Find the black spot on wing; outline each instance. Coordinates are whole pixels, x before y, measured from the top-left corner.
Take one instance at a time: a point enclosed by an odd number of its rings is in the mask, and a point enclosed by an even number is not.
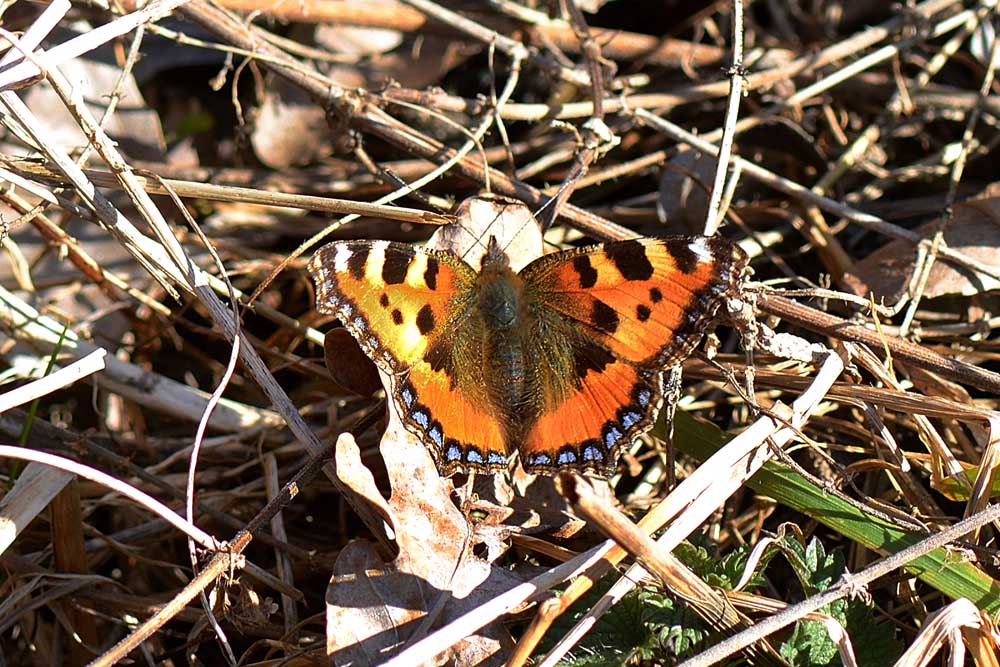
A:
[[[677,268],[684,274],[690,274],[696,271],[699,261],[699,257],[690,247],[687,241],[669,245],[668,249]]]
[[[619,317],[616,311],[599,299],[594,299],[591,315],[591,323],[600,330],[608,334],[614,334],[619,326]]]
[[[359,281],[363,279],[370,249],[365,246],[355,246],[355,249],[352,250],[347,260],[347,267],[349,275],[354,279]]]
[[[388,308],[390,302],[387,294],[383,292],[380,297],[379,301],[380,305],[384,308]]]
[[[431,256],[428,256],[424,276],[425,283],[429,289],[436,290],[437,286],[436,280],[439,268],[439,263],[437,259]]]
[[[652,312],[650,308],[644,304],[639,304],[636,308],[636,316],[639,321],[643,322],[647,321],[650,317]]]
[[[453,364],[450,345],[439,340],[425,352],[423,359],[430,367],[435,372],[443,371],[449,381],[450,388],[453,390],[457,387],[457,379]]]
[[[658,288],[652,287],[649,292],[651,302],[655,304],[660,302],[663,298],[662,291]]]
[[[579,284],[581,288],[592,288],[596,283],[598,274],[591,264],[590,257],[586,255],[581,255],[574,258],[572,263],[573,269],[579,274]]]
[[[382,268],[382,277],[385,283],[390,285],[402,283],[405,279],[407,271],[412,260],[412,256],[407,256],[401,253],[393,253],[391,254],[387,251]]]
[[[435,324],[435,319],[432,309],[429,304],[425,304],[418,312],[416,319],[416,322],[418,330],[422,335],[427,335],[434,330]]]
[[[582,379],[591,371],[598,373],[602,372],[608,365],[614,363],[615,359],[611,352],[592,340],[584,340],[573,348],[573,356],[574,370],[576,377]]]
[[[604,247],[605,254],[626,280],[647,280],[652,277],[654,269],[646,254],[644,246],[636,240],[607,243]]]
[[[432,345],[425,353],[423,359],[431,368],[435,372],[443,370],[450,375],[451,365],[451,360],[445,345]]]
[[[403,315],[399,309],[393,309],[391,316],[393,322],[396,326],[403,324]]]

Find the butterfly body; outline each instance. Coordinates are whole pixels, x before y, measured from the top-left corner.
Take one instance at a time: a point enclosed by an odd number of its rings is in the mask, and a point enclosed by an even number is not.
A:
[[[663,398],[662,372],[686,357],[702,335],[723,297],[736,294],[746,262],[745,254],[730,242],[698,236],[616,242],[545,255],[515,273],[497,243],[491,242],[478,271],[455,255],[384,241],[337,242],[320,249],[309,265],[317,284],[317,309],[337,316],[376,364],[392,378],[390,392],[405,426],[427,445],[442,472],[507,468],[515,452],[528,472],[548,472],[565,466],[609,475],[621,450],[652,425]]]
[[[457,294],[450,305],[454,314],[445,331],[428,352],[432,370],[445,373],[453,385],[477,405],[481,405],[497,423],[506,443],[518,442],[543,409],[542,398],[553,393],[553,385],[570,367],[571,350],[566,342],[571,332],[565,324],[548,316],[530,288],[508,265],[507,258],[492,242],[472,288]]]

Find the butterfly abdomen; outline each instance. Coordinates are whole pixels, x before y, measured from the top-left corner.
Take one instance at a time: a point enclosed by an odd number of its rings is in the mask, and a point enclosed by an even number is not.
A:
[[[486,382],[492,408],[509,433],[520,429],[523,421],[529,417],[525,410],[531,389],[531,362],[525,346],[525,333],[529,328],[527,320],[530,316],[526,306],[522,280],[510,270],[505,261],[491,261],[487,259],[477,281],[477,314],[484,348],[482,352],[486,368]]]

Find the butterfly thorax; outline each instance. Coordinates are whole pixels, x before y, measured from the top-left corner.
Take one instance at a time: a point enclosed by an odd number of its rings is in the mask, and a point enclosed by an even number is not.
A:
[[[508,267],[496,267],[488,265],[480,274],[478,281],[479,295],[479,312],[484,324],[490,331],[499,333],[514,330],[523,325],[523,293],[520,279]]]

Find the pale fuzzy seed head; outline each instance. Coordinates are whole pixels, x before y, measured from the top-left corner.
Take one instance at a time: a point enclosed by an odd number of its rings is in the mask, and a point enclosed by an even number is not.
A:
[[[708,247],[705,238],[696,238],[688,244],[689,249],[696,255],[698,256],[700,263],[708,262],[712,261],[713,257],[712,253]]]

